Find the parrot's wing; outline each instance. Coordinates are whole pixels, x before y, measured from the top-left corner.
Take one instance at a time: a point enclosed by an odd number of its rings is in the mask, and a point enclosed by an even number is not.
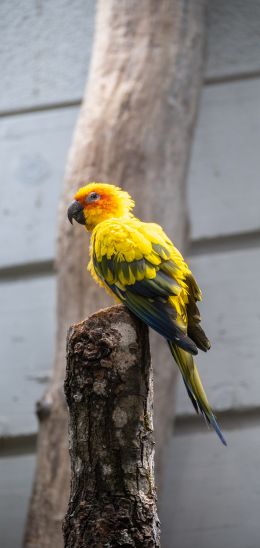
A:
[[[200,312],[196,303],[196,302],[201,300],[201,292],[191,272],[185,279],[188,289],[188,301],[186,305],[187,323],[187,333],[189,337],[193,340],[198,348],[205,352],[211,348],[211,344],[200,324],[201,321]]]
[[[96,274],[103,282],[135,315],[170,341],[174,341],[179,346],[190,353],[197,354],[197,346],[187,334],[187,325],[181,318],[174,301],[186,287],[185,278],[190,271],[180,254],[163,232],[161,228],[153,224],[140,223],[137,236],[135,228],[127,225],[119,225],[114,237],[110,226],[109,245],[106,246],[106,236],[103,232],[100,236],[102,240],[102,253],[99,252],[101,248],[98,241],[93,243],[93,265]],[[125,243],[125,252],[122,243],[122,238]],[[120,227],[123,235],[119,237]]]

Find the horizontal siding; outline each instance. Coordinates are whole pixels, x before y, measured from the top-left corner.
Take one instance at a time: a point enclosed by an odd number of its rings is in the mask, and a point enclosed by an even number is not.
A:
[[[78,112],[78,108],[68,108],[55,111],[36,113],[0,119],[0,174],[2,186],[0,213],[2,224],[0,235],[0,245],[1,251],[0,266],[6,266],[52,259],[54,255],[57,219],[58,200],[61,190],[66,159],[74,124]]]
[[[19,0],[3,0],[0,4],[0,14],[2,45],[0,53],[1,77],[0,112],[78,100],[82,97],[90,59],[94,26],[95,0],[74,0],[72,4],[63,0],[47,1],[40,3],[36,0],[29,0],[23,3],[23,10]],[[260,5],[258,0],[210,0],[208,13],[209,17],[207,78],[223,77],[235,74],[244,74],[260,71],[260,48],[259,33]]]
[[[208,53],[205,79],[209,83],[254,75],[254,79],[204,88],[190,171],[188,192],[193,240],[222,237],[260,231],[260,197],[258,149],[260,120],[259,100],[260,92],[260,44],[259,37],[260,3],[256,0],[209,0],[208,21]],[[258,478],[259,428],[249,423],[241,430],[236,430],[238,424],[231,420],[233,431],[226,431],[224,419],[222,426],[228,441],[228,449],[223,448],[214,433],[206,431],[177,434],[170,444],[165,471],[165,486],[161,494],[162,548],[220,547],[258,548],[260,535],[259,515],[260,487]],[[0,57],[1,75],[0,114],[51,106],[77,104],[82,96],[89,65],[94,29],[95,0],[79,0],[69,3],[64,0],[47,1],[29,0],[21,7],[21,2],[3,0],[0,5],[0,19],[2,42]],[[2,184],[0,211],[1,224],[0,239],[1,256],[0,268],[53,260],[58,201],[67,153],[78,108],[64,109],[5,117],[0,120],[0,172]],[[198,363],[210,400],[217,411],[259,407],[260,382],[259,371],[259,295],[257,274],[260,264],[259,251],[249,249],[193,258],[192,267],[203,289],[205,300],[202,306],[203,323],[213,343],[211,352],[198,358]],[[35,403],[43,393],[52,365],[55,330],[55,279],[51,276],[0,282],[0,296],[2,344],[0,419],[0,436],[16,436],[36,432]],[[0,544],[7,548],[20,546],[35,463],[34,456],[0,457]],[[190,415],[194,412],[181,385],[178,397],[178,415]],[[184,427],[180,419],[179,432]],[[205,426],[197,421],[198,428]]]
[[[256,303],[259,296],[259,281],[256,273],[260,271],[260,254],[259,249],[246,250],[202,256],[192,260],[191,267],[203,291],[204,299],[200,306],[203,320],[202,324],[212,343],[211,349],[207,354],[200,352],[197,361],[206,390],[211,403],[216,410],[240,409],[260,406],[260,382],[259,367],[260,345],[260,320],[259,309]],[[182,386],[180,386],[177,409],[179,414],[193,414],[194,410]]]
[[[0,491],[1,495],[0,500],[0,536],[2,548],[18,548],[22,545],[22,541],[24,529],[24,525],[31,491],[34,467],[35,463],[35,457],[31,455],[20,456],[5,458],[0,458]]]
[[[202,99],[199,119],[195,134],[189,181],[189,201],[191,224],[191,237],[195,239],[222,236],[228,234],[236,234],[260,229],[260,194],[259,173],[260,169],[259,154],[260,128],[260,80],[256,79],[204,88]]]
[[[241,75],[260,71],[260,44],[259,35],[260,5],[259,0],[209,0],[208,11],[208,51],[207,78],[222,78],[226,76],[237,75]]]
[[[212,342],[212,348],[208,354],[200,353],[197,360],[200,372],[211,403],[217,411],[255,407],[260,407],[260,385],[259,366],[260,344],[260,319],[255,300],[258,290],[258,279],[255,273],[260,270],[260,253],[255,249],[203,256],[193,259],[191,266],[204,292],[204,300],[201,306],[203,324]],[[35,401],[41,396],[52,363],[54,332],[54,317],[55,289],[54,278],[46,276],[46,278],[0,283],[1,327],[6,334],[2,347],[1,373],[3,394],[0,405],[0,435],[28,433],[35,430],[37,426],[34,414]],[[194,415],[194,410],[180,382],[177,411],[179,415]],[[249,266],[245,285],[245,265]]]
[[[55,282],[53,277],[0,283],[0,307],[1,311],[0,324],[0,332],[6,334],[1,339],[1,359],[0,364],[1,386],[0,413],[0,436],[23,434],[37,431],[37,422],[35,416],[35,402],[41,397],[52,366],[54,336],[55,332]]]
[[[258,152],[257,143],[260,139],[257,112],[260,81],[253,81],[210,87],[205,90],[200,120],[196,134],[189,183],[189,196],[193,239],[260,229],[260,189],[258,173]],[[1,159],[0,168],[3,185],[0,209],[1,218],[5,220],[0,236],[2,267],[52,259],[54,254],[58,201],[66,156],[78,111],[77,107],[60,110],[30,114],[2,119],[0,125]],[[259,252],[252,250],[194,258],[192,265],[205,294],[205,302],[202,306],[204,323],[213,342],[213,348],[207,356],[199,356],[199,366],[213,405],[218,410],[259,405],[259,377],[257,368],[259,320],[254,303],[254,296],[257,292],[257,278],[255,274],[259,268]],[[26,403],[23,414],[18,404],[17,411],[13,414],[12,398],[6,406],[5,397],[0,414],[1,433],[28,432],[28,428],[35,430],[36,424],[33,413],[34,403],[43,388],[27,379],[27,369],[16,365],[26,361],[26,346],[13,345],[11,356],[15,363],[10,370],[18,373]],[[15,300],[25,315],[30,313],[30,297],[25,307],[21,300],[34,291],[34,283],[27,280],[25,292],[18,290],[19,298]],[[3,296],[9,292],[11,305],[16,293],[16,283],[6,284],[1,288]],[[183,413],[193,412],[185,396],[179,398],[178,412]],[[53,312],[53,290],[50,284],[48,300],[44,304],[49,318]],[[5,371],[6,396],[20,399],[10,388],[13,384]],[[6,338],[3,365],[10,354],[11,338]],[[252,265],[247,274],[247,285],[251,288],[250,293],[243,291],[246,264]],[[48,345],[42,349],[48,363],[52,359]],[[10,188],[12,188],[12,204],[10,208]],[[250,201],[247,195],[250,187]],[[240,336],[248,330],[247,336]],[[248,317],[253,322],[244,321]],[[54,335],[48,330],[49,337]],[[246,358],[247,367],[243,366]]]
[[[205,88],[203,95],[201,112],[195,138],[189,181],[189,201],[192,238],[196,239],[222,236],[226,234],[236,234],[260,229],[260,211],[259,158],[258,143],[260,139],[260,112],[259,105],[260,79]],[[52,259],[54,254],[57,217],[57,206],[63,177],[64,167],[78,108],[66,108],[61,110],[21,115],[0,120],[0,173],[3,184],[0,214],[5,221],[0,234],[1,255],[0,266],[5,266]],[[9,246],[4,245],[8,237]]]
[[[227,432],[228,448],[223,447],[215,435],[205,429],[205,433],[179,435],[174,438],[169,446],[165,466],[165,475],[167,479],[161,494],[160,517],[162,524],[162,548],[210,548],[259,548],[260,524],[259,518],[260,496],[259,457],[260,449],[260,431],[259,426],[249,426],[245,429]]]
[[[0,4],[1,38],[1,49],[0,56],[1,76],[0,111],[7,111],[28,108],[56,103],[79,100],[82,96],[89,64],[94,30],[94,22],[95,0],[74,0],[70,2],[63,0],[47,0],[43,2],[36,0],[28,0],[24,2],[22,10],[20,0],[3,0]]]
[[[28,0],[22,7],[20,2],[3,0],[0,4],[0,24],[2,28],[0,114],[13,113],[0,120],[0,172],[2,184],[0,211],[2,222],[0,237],[0,268],[52,260],[54,255],[58,202],[66,157],[78,108],[66,108],[16,116],[13,112],[65,104],[77,104],[82,96],[89,65],[94,29],[95,0],[75,0],[72,4],[62,0],[48,1]],[[223,237],[254,231],[256,235],[260,228],[259,204],[260,200],[258,145],[260,138],[260,80],[245,78],[260,73],[260,43],[259,36],[260,4],[258,0],[209,0],[208,21],[208,58],[205,78],[209,83],[241,77],[243,81],[204,88],[190,171],[188,195],[193,240]],[[225,431],[229,447],[224,450],[213,432],[194,433],[176,435],[169,447],[165,472],[165,487],[162,492],[160,513],[163,533],[162,548],[220,547],[258,548],[260,535],[259,515],[260,487],[258,477],[259,427],[247,424],[240,432],[230,420],[234,431]],[[259,371],[259,316],[256,306],[260,257],[256,249],[194,257],[192,266],[204,292],[205,300],[202,306],[203,323],[213,343],[212,350],[197,360],[211,402],[217,411],[259,407],[260,382]],[[51,276],[0,282],[1,331],[2,335],[0,422],[0,436],[18,436],[36,431],[35,404],[44,391],[52,364],[55,329],[55,279]],[[5,548],[20,546],[35,461],[33,456],[0,457],[0,539]],[[177,409],[178,415],[190,415],[194,412],[181,385]],[[202,429],[204,425],[198,419],[197,426]],[[185,423],[180,420],[180,431]]]

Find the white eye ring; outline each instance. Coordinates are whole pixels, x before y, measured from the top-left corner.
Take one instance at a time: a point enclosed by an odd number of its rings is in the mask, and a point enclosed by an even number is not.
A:
[[[100,195],[95,192],[91,192],[86,198],[86,202],[89,203],[97,201],[100,199]]]

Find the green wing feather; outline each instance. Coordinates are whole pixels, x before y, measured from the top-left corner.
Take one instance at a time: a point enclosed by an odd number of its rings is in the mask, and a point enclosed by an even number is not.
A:
[[[171,352],[181,372],[189,396],[197,412],[201,413],[214,428],[222,442],[226,444],[225,440],[209,404],[198,374],[192,355],[197,353],[197,347],[205,351],[210,348],[210,343],[200,325],[200,316],[196,301],[201,300],[201,292],[195,280],[182,257],[158,225],[139,223],[138,227],[140,234],[135,234],[137,219],[127,220],[127,226],[121,226],[119,221],[107,237],[109,245],[106,245],[106,234],[101,232],[100,240],[96,246],[95,235],[92,244],[92,263],[90,268],[109,289],[137,316],[143,321],[166,338],[169,344]],[[121,239],[125,239],[126,253]],[[139,252],[143,245],[145,251]]]
[[[193,354],[197,354],[197,347],[193,340],[187,335],[187,327],[180,317],[170,297],[178,297],[186,286],[181,268],[182,264],[188,273],[189,271],[181,256],[173,247],[168,239],[165,243],[149,241],[148,252],[138,259],[128,260],[121,251],[113,254],[105,253],[98,258],[95,252],[95,245],[93,245],[93,264],[95,272],[115,295],[137,316],[167,339],[173,341],[182,348]],[[146,234],[142,233],[143,237],[149,237],[149,225],[142,224],[146,229]],[[174,253],[178,257],[180,264],[174,262]],[[115,251],[115,245],[113,241],[113,248]]]

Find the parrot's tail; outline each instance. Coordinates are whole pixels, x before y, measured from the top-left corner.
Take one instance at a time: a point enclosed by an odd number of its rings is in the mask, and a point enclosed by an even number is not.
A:
[[[225,445],[227,445],[226,441],[219,426],[210,406],[208,401],[200,379],[199,374],[192,355],[182,349],[172,342],[168,341],[169,346],[172,354],[181,372],[188,394],[197,413],[201,413],[205,418],[208,424],[212,425],[221,441]]]

